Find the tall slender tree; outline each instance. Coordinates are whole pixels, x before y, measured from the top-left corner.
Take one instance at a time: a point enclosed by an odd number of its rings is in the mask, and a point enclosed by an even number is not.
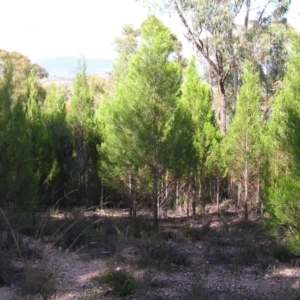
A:
[[[77,190],[77,201],[91,206],[93,199],[97,195],[91,195],[90,191],[97,187],[99,178],[97,164],[94,160],[98,160],[97,144],[99,144],[98,136],[95,132],[95,103],[90,91],[88,83],[88,79],[86,73],[86,65],[84,59],[80,59],[78,62],[78,70],[73,87],[73,94],[70,103],[67,119],[72,131],[74,139],[74,144],[73,163],[70,175],[69,193],[73,191]],[[96,181],[97,184],[93,183],[90,181]]]
[[[33,168],[38,184],[38,190],[35,199],[35,205],[41,204],[41,201],[45,199],[46,193],[46,185],[51,168],[54,155],[53,149],[48,132],[46,128],[41,109],[41,104],[38,98],[38,86],[35,71],[32,70],[26,80],[26,93],[25,97],[27,126],[28,128],[28,134],[30,141],[30,154],[33,164]]]
[[[261,98],[258,73],[253,73],[253,65],[248,61],[245,65],[242,78],[242,85],[239,97],[237,103],[237,110],[225,139],[225,154],[227,161],[227,167],[233,181],[237,183],[243,192],[243,200],[245,211],[245,218],[248,218],[248,204],[251,198],[251,194],[255,196],[255,190],[259,189],[260,170],[261,150],[260,138],[261,134],[262,124],[259,106]]]
[[[173,35],[156,17],[151,16],[141,25],[141,45],[130,61],[127,76],[122,78],[116,88],[116,94],[109,110],[110,115],[106,129],[106,139],[103,146],[107,153],[110,161],[118,162],[119,167],[127,168],[128,173],[149,181],[147,186],[151,187],[151,194],[154,222],[154,229],[158,231],[159,183],[164,177],[166,170],[168,153],[165,151],[168,144],[168,134],[170,130],[171,121],[175,111],[181,80],[180,64],[176,61],[178,54],[175,50]]]
[[[266,209],[271,215],[270,224],[273,229],[284,229],[285,237],[285,241],[295,253],[300,254],[300,226],[299,219],[300,207],[299,203],[300,185],[300,106],[300,87],[299,83],[300,77],[300,39],[299,34],[295,34],[293,38],[293,47],[291,51],[286,75],[282,84],[281,90],[275,100],[269,126],[269,137],[268,142],[270,170],[268,180],[269,186],[265,203]]]
[[[67,97],[66,93],[53,83],[47,88],[47,95],[43,105],[43,117],[48,135],[49,135],[51,146],[53,150],[53,155],[51,169],[47,178],[48,188],[47,187],[48,192],[49,202],[54,205],[57,204],[61,204],[66,194],[66,190],[69,180],[69,171],[71,170],[73,145],[72,137],[70,128],[67,123],[66,116],[67,116],[66,107]]]
[[[15,93],[13,79],[14,66],[8,58],[4,63],[0,80],[0,169],[0,206],[4,208],[13,205],[16,209],[20,208],[24,211],[30,211],[34,204],[32,201],[36,193],[37,183],[33,168],[33,163],[30,151],[31,142],[28,136],[28,126],[22,99],[14,99]]]
[[[200,200],[204,207],[206,197],[209,193],[208,185],[213,176],[217,176],[217,162],[220,158],[215,156],[220,142],[221,137],[211,104],[212,100],[209,86],[201,80],[198,74],[195,57],[190,62],[186,70],[184,83],[182,89],[182,96],[179,103],[180,110],[188,112],[190,118],[190,122],[185,122],[179,125],[185,128],[185,137],[180,143],[184,141],[187,137],[191,136],[192,145],[184,145],[185,151],[190,152],[186,157],[185,165],[188,169],[190,185],[192,191],[193,205],[193,213],[195,218],[195,209]]]

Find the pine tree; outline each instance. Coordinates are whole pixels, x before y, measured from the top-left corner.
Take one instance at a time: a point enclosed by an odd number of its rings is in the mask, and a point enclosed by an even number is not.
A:
[[[95,127],[95,120],[94,116],[95,112],[95,104],[90,92],[86,72],[86,65],[84,59],[78,60],[78,71],[74,81],[72,97],[70,101],[70,109],[67,116],[68,123],[72,130],[74,141],[74,150],[72,167],[70,171],[71,175],[71,181],[69,184],[69,192],[79,190],[76,194],[78,203],[82,203],[83,200],[88,205],[92,204],[92,199],[95,198],[95,194],[90,194],[92,187],[96,187],[99,183],[98,169],[97,162],[98,158],[97,145],[99,142],[97,134],[94,129]],[[91,180],[94,181],[92,184]]]
[[[24,109],[21,99],[13,99],[14,91],[14,85],[12,79],[14,68],[7,60],[4,66],[1,78],[0,93],[0,182],[0,207],[7,207],[12,205],[16,208],[25,211],[30,211],[33,207],[33,201],[36,191],[37,183],[33,168],[33,162],[30,153],[31,142],[28,137],[28,126]]]
[[[38,97],[38,91],[37,80],[35,72],[32,70],[26,81],[26,91],[25,100],[26,108],[26,117],[28,129],[28,134],[30,141],[30,156],[32,160],[33,164],[33,170],[35,174],[38,185],[38,189],[35,204],[39,204],[46,195],[46,186],[49,174],[51,170],[52,163],[54,158],[54,154],[53,149],[48,132],[47,131],[42,114],[41,107]]]
[[[294,253],[300,254],[300,224],[299,219],[300,207],[299,203],[300,187],[300,94],[300,87],[299,83],[300,79],[300,36],[295,34],[293,38],[293,48],[290,54],[288,66],[281,90],[275,100],[273,111],[269,125],[269,157],[270,169],[269,173],[270,177],[268,181],[267,198],[265,202],[266,209],[271,215],[270,224],[273,229],[284,229],[285,235],[285,241]]]
[[[182,90],[182,96],[179,105],[180,111],[189,113],[190,122],[184,120],[180,126],[185,129],[184,138],[179,141],[185,150],[189,152],[186,156],[186,160],[184,164],[188,169],[190,184],[192,190],[193,200],[193,213],[195,218],[195,209],[200,199],[204,207],[209,191],[209,183],[212,178],[218,176],[218,161],[221,157],[216,157],[221,137],[212,107],[212,101],[208,85],[204,83],[198,75],[195,58],[190,61],[185,73],[185,79]],[[188,136],[190,138],[191,145],[183,145]]]
[[[115,170],[119,169],[120,174],[126,174],[138,182],[148,182],[144,186],[151,187],[150,196],[152,200],[154,220],[154,230],[158,229],[159,184],[164,177],[169,153],[165,151],[169,142],[168,138],[172,119],[175,111],[181,80],[180,64],[176,61],[177,56],[174,45],[174,40],[170,30],[163,25],[156,17],[150,16],[143,24],[141,28],[141,45],[130,61],[127,76],[122,77],[116,87],[116,95],[109,108],[109,114],[106,127],[105,141],[102,148],[107,153],[108,159],[115,166]]]
[[[59,88],[59,87],[52,83],[48,89],[42,112],[48,136],[49,135],[51,146],[54,152],[53,155],[51,168],[47,178],[48,192],[50,199],[50,203],[56,204],[59,199],[63,199],[66,194],[65,189],[69,180],[69,174],[72,158],[73,144],[71,132],[66,120],[66,104],[67,98],[66,93]]]
[[[262,125],[259,108],[260,96],[259,77],[257,73],[253,73],[251,62],[247,62],[244,67],[242,79],[242,85],[238,99],[236,113],[234,117],[230,128],[225,138],[225,152],[227,163],[227,167],[232,180],[234,182],[239,186],[240,194],[243,194],[243,202],[245,210],[245,218],[248,218],[248,204],[251,199],[251,195],[255,195],[259,188],[261,147],[260,140]],[[241,200],[238,194],[238,206]]]

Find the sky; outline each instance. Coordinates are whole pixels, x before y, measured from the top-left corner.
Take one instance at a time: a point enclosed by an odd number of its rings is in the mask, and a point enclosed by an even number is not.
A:
[[[116,55],[113,44],[115,38],[121,34],[123,24],[133,24],[137,29],[147,16],[147,11],[140,2],[136,2],[136,0],[0,0],[1,4],[0,33],[0,49],[19,52],[27,56],[34,62],[46,58],[61,56],[74,56],[78,57],[82,55],[87,58],[114,59]],[[184,44],[184,51],[187,56],[192,53],[192,48],[185,40],[183,34],[184,30],[177,16],[165,16],[163,20]],[[291,24],[300,31],[300,0],[293,0],[288,19]]]

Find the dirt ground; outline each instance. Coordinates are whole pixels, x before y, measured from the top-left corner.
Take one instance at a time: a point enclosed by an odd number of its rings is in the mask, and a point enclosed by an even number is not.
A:
[[[123,269],[130,270],[141,285],[137,293],[127,299],[151,300],[170,299],[236,299],[246,300],[255,299],[285,300],[300,299],[300,269],[297,258],[281,259],[268,255],[270,246],[268,240],[261,236],[257,240],[257,226],[261,226],[258,216],[252,216],[246,226],[236,225],[242,219],[238,214],[218,215],[212,211],[207,213],[206,218],[200,217],[194,221],[171,212],[162,222],[166,231],[169,235],[168,242],[187,254],[191,262],[188,266],[171,265],[170,270],[151,270],[138,268],[129,263],[135,254],[130,253],[128,246],[119,251],[128,252],[127,255],[112,256],[104,246],[90,251],[75,250],[69,251],[63,244],[51,246],[46,237],[43,241],[44,258],[47,263],[55,272],[55,294],[51,296],[51,299],[65,300],[70,299],[119,299],[110,287],[103,285],[99,279],[106,270],[118,270]],[[0,300],[17,299],[22,299],[15,286],[12,282],[9,286],[0,287]],[[124,211],[98,212],[99,219],[107,217],[113,218],[124,217]],[[16,259],[13,265],[22,267],[22,261]],[[93,258],[92,251],[97,251],[98,255]],[[255,247],[260,244],[259,249]],[[40,261],[36,261],[37,266]]]

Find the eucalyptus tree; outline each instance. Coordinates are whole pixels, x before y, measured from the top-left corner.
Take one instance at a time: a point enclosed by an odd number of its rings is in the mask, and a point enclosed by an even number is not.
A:
[[[239,88],[240,72],[246,59],[252,61],[261,73],[261,79],[265,79],[268,94],[272,91],[274,82],[282,78],[285,63],[286,51],[284,44],[286,38],[285,15],[289,8],[290,0],[264,0],[260,1],[242,0],[214,0],[210,1],[200,0],[164,0],[162,5],[164,10],[175,12],[179,17],[186,30],[186,37],[194,46],[205,62],[207,67],[211,84],[218,89],[219,103],[216,108],[216,114],[219,119],[221,130],[225,132],[229,123],[226,119],[229,109],[234,110],[235,102]],[[154,0],[146,0],[143,2],[158,3]],[[230,92],[233,96],[234,99],[230,99]],[[230,86],[234,87],[232,92]]]
[[[158,230],[158,209],[160,193],[159,186],[166,173],[169,154],[166,150],[169,142],[168,138],[172,120],[176,107],[176,102],[180,94],[181,70],[173,34],[156,17],[151,16],[141,25],[141,41],[138,49],[130,59],[126,76],[122,76],[116,86],[115,95],[109,106],[104,143],[101,148],[106,152],[107,163],[113,163],[118,174],[125,174],[134,178],[138,185],[133,192],[137,192],[146,188],[152,201],[154,224],[154,229]]]
[[[254,192],[259,190],[260,183],[260,168],[262,149],[260,140],[262,127],[262,121],[260,109],[260,103],[261,95],[259,81],[259,74],[253,72],[253,67],[251,63],[247,62],[244,67],[242,81],[243,82],[237,102],[237,110],[225,139],[225,154],[227,163],[227,167],[232,180],[239,186],[240,190],[239,194],[243,194],[243,202],[245,210],[245,218],[248,218],[248,206],[252,196],[258,194]],[[239,195],[238,204],[242,203]]]
[[[13,65],[13,71],[11,80],[14,87],[14,92],[12,96],[11,94],[12,99],[17,101],[20,95],[25,95],[27,90],[26,84],[26,80],[29,75],[33,71],[39,79],[42,79],[48,77],[47,71],[37,64],[32,64],[28,57],[17,52],[10,52],[0,49],[0,70],[8,63]],[[36,87],[37,85],[38,97],[39,101],[43,101],[45,97],[45,90],[42,85],[37,82]]]

